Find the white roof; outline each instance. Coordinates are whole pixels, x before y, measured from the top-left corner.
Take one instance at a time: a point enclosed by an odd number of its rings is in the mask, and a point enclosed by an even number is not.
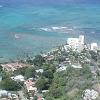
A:
[[[24,81],[24,76],[20,75],[13,77],[10,78],[13,79],[16,81],[19,80],[21,81]]]
[[[4,90],[0,90],[0,95],[7,95],[8,91]]]
[[[73,68],[83,68],[79,65],[72,65]]]
[[[91,45],[96,46],[97,46],[97,43],[91,43]]]
[[[83,99],[86,100],[95,100],[99,95],[97,91],[86,89],[84,92],[84,94]]]
[[[57,73],[58,72],[66,70],[67,67],[66,66],[62,66],[64,67],[59,67],[61,68],[57,69]]]
[[[39,72],[43,73],[43,69],[40,69],[35,71],[38,73]]]
[[[14,78],[19,79],[24,78],[24,76],[20,75],[19,75]]]
[[[67,42],[73,42],[71,41],[79,42],[79,38],[68,38]]]

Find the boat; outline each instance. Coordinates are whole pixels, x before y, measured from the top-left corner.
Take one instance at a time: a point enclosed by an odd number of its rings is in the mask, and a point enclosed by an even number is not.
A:
[[[21,38],[16,34],[15,33],[15,38],[17,39]]]

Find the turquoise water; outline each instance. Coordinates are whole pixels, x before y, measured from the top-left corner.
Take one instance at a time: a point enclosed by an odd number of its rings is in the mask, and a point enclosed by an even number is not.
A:
[[[28,5],[27,3],[18,5],[18,4],[14,2],[13,5],[7,6],[8,4],[5,5],[5,2],[1,2],[0,13],[0,59],[12,59],[17,57],[18,56],[23,54],[24,53],[31,53],[34,55],[39,53],[42,51],[46,52],[57,46],[63,43],[66,43],[67,38],[70,37],[76,37],[80,34],[84,34],[86,36],[86,40],[89,42],[92,41],[97,42],[100,44],[100,5],[99,3],[95,4],[86,3],[84,4],[81,3],[77,4],[72,4],[52,5],[52,3],[51,1],[51,5],[47,5],[43,6],[39,5],[32,5],[30,1]],[[68,29],[72,29],[72,30],[67,32],[67,30],[63,31],[62,30],[56,31],[55,30],[49,31],[40,30],[40,28],[51,28],[54,27],[67,27]]]

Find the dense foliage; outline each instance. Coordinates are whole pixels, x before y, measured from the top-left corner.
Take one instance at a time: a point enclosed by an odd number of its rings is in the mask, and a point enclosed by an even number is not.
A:
[[[0,88],[8,91],[16,91],[21,89],[21,87],[18,83],[14,81],[10,78],[8,78],[4,79],[1,83],[0,81]]]
[[[79,95],[81,91],[92,86],[92,80],[93,82],[92,77],[92,75],[90,69],[87,67],[86,67],[83,69],[76,69],[69,67],[68,67],[66,71],[60,72],[55,72],[54,75],[53,81],[49,89],[49,91],[46,95],[46,98],[51,98],[47,96],[51,96],[53,100],[57,99],[58,100],[57,98],[61,98],[63,97],[63,99],[58,99],[61,100],[67,100],[65,99],[64,98],[64,97],[67,98],[65,97],[70,98],[68,100],[80,100],[76,98],[78,98],[82,95]],[[74,97],[70,95],[66,94],[72,90],[74,90],[74,89],[78,90],[74,92],[76,92],[74,96]]]

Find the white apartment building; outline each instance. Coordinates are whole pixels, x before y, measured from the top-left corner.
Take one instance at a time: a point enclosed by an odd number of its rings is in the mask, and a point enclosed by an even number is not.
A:
[[[91,43],[91,50],[95,50],[93,51],[98,50],[98,47],[97,43]]]
[[[71,48],[75,50],[80,50],[78,51],[83,50],[84,44],[84,35],[80,35],[79,38],[68,38],[67,43]]]

